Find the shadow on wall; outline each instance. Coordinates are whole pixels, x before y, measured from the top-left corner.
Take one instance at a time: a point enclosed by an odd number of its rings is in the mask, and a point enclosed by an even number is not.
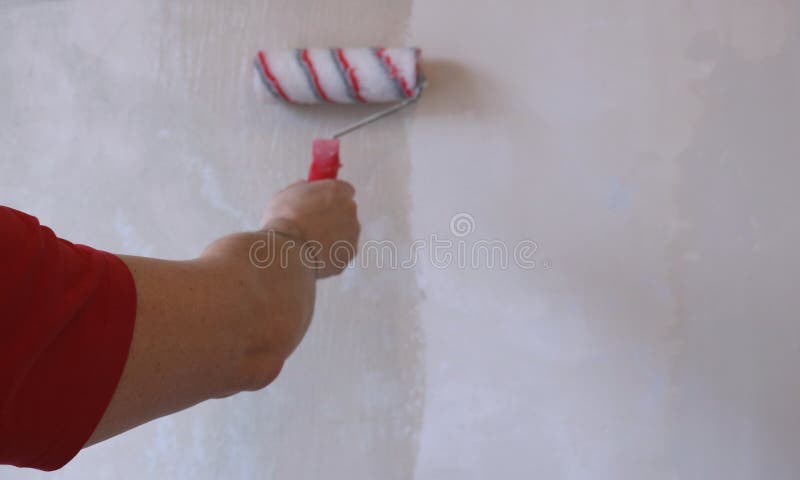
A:
[[[480,95],[479,91],[492,89],[489,79],[480,77],[478,73],[470,70],[458,63],[441,59],[424,60],[423,71],[429,83],[425,93],[425,110],[426,114],[437,116],[450,116],[465,113],[471,113],[481,115],[488,113],[488,106],[484,100],[485,95]]]

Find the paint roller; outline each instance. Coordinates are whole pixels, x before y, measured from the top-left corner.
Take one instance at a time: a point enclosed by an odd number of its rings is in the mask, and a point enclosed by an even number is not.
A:
[[[426,83],[419,67],[420,49],[416,48],[315,48],[268,52],[260,51],[255,61],[257,95],[264,101],[306,105],[323,103],[346,104],[379,103],[396,103],[389,108],[368,117],[333,134],[330,138],[313,140],[312,159],[308,180],[336,179],[341,165],[339,156],[340,138],[345,135],[405,108],[417,101],[425,87]]]

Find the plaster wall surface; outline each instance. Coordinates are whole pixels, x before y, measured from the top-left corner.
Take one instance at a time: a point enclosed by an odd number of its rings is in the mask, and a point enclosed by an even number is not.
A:
[[[118,253],[189,259],[215,236],[255,227],[268,196],[307,170],[310,141],[375,110],[370,107],[295,109],[257,104],[252,91],[252,56],[257,49],[317,45],[415,45],[423,47],[430,87],[415,109],[354,134],[343,143],[344,176],[358,188],[365,242],[393,241],[402,261],[418,253],[413,267],[379,268],[374,260],[322,285],[312,330],[277,382],[265,391],[208,402],[86,450],[64,469],[51,475],[0,467],[0,479],[169,478],[313,478],[792,479],[800,472],[800,320],[795,281],[800,220],[796,216],[800,112],[800,9],[793,0],[613,1],[278,0],[196,1],[5,0],[0,12],[0,203],[28,211],[66,238]],[[507,249],[510,264],[488,266],[485,245]]]

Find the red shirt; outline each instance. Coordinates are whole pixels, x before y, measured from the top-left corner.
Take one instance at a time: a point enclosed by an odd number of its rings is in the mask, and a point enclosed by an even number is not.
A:
[[[93,433],[111,399],[124,368],[132,338],[136,309],[135,283],[125,264],[114,255],[58,239],[51,230],[40,225],[36,218],[6,207],[0,207],[0,463],[49,470],[59,469],[76,455]]]

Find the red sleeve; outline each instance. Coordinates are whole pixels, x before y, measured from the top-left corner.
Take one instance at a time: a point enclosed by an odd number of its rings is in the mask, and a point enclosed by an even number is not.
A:
[[[136,306],[136,294],[133,279],[126,265],[114,255],[59,239],[35,218],[5,207],[0,207],[0,463],[46,470],[61,468],[78,453],[94,431],[110,401],[123,371],[132,338]]]

